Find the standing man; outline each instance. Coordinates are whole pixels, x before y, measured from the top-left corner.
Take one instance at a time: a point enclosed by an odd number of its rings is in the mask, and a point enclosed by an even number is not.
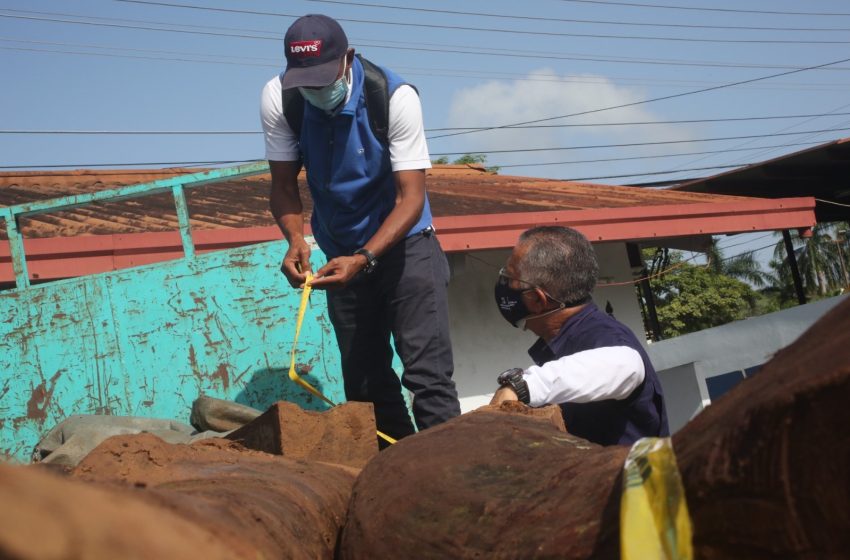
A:
[[[594,250],[588,240],[578,231],[564,227],[539,227],[524,232],[499,276],[495,290],[496,302],[503,317],[515,327],[523,320],[525,327],[540,337],[528,352],[536,365],[504,371],[497,380],[501,387],[493,397],[492,405],[507,400],[519,400],[534,407],[559,403],[568,432],[601,445],[630,444],[642,437],[670,435],[661,386],[649,358],[632,332],[624,325],[598,308],[590,299],[598,277],[598,266]]]
[[[293,288],[303,286],[310,271],[310,249],[303,236],[303,218],[297,178],[303,162],[313,203],[311,226],[316,241],[329,260],[315,274],[311,287],[327,290],[328,311],[339,343],[346,399],[374,403],[377,429],[397,439],[415,433],[402,394],[402,385],[413,393],[413,414],[419,430],[442,423],[460,413],[453,375],[453,360],[448,329],[447,289],[449,272],[447,260],[434,232],[425,184],[425,169],[431,168],[419,99],[415,89],[390,70],[378,67],[355,55],[340,24],[328,16],[311,14],[297,19],[285,33],[286,71],[268,82],[262,93],[261,115],[272,179],[270,209],[289,244],[281,268]],[[400,382],[391,365],[393,356],[390,335],[405,368]],[[296,114],[284,108],[284,95],[288,101],[300,94],[305,102]],[[376,71],[385,81],[375,86]]]

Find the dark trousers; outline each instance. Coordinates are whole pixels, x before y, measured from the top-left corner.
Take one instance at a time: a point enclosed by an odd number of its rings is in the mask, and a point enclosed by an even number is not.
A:
[[[453,380],[453,359],[449,335],[447,289],[449,278],[448,262],[433,231],[427,230],[404,239],[379,258],[378,266],[369,274],[361,273],[344,288],[327,291],[329,315],[335,331],[340,351],[346,398],[350,401],[366,401],[374,404],[377,427],[382,432],[396,439],[415,433],[401,391],[402,385],[413,393],[412,406],[416,426],[421,430],[436,425],[460,414],[457,394]],[[391,333],[404,370],[400,381],[392,366]]]

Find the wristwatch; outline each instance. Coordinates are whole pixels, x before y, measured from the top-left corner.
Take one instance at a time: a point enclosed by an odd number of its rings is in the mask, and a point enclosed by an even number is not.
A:
[[[497,381],[501,387],[510,387],[516,394],[519,401],[525,404],[529,404],[530,400],[530,396],[528,386],[524,378],[522,368],[511,368],[499,374]]]
[[[359,248],[352,253],[355,255],[361,255],[365,257],[367,262],[365,268],[363,269],[365,273],[369,274],[369,273],[373,272],[378,262],[374,254],[368,250],[364,248]]]

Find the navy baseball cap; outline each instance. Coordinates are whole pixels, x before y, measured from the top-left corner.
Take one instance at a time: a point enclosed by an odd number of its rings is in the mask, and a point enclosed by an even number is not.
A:
[[[348,52],[348,43],[347,36],[337,21],[327,16],[318,14],[309,14],[299,18],[289,27],[284,38],[287,66],[283,76],[282,85],[283,89],[298,87],[322,87],[330,84],[336,80],[340,67],[340,59]]]

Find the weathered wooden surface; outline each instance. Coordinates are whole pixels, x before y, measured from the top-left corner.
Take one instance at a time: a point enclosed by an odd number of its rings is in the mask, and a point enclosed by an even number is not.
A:
[[[688,504],[694,524],[694,547],[701,558],[847,558],[850,551],[850,407],[850,300],[845,300],[822,318],[793,344],[780,351],[758,373],[715,402],[674,436],[674,446],[684,481]]]
[[[275,242],[201,255],[196,257],[0,293],[0,455],[25,460],[43,433],[71,414],[106,414],[154,417],[188,421],[192,401],[202,393],[263,409],[283,398],[308,409],[323,410],[326,405],[289,381],[286,374],[301,293],[291,289],[278,269],[285,243]],[[326,314],[324,294],[314,294],[302,329],[297,359],[309,373],[307,379],[335,402],[343,401],[338,349]],[[317,268],[323,256],[314,250]]]
[[[463,416],[399,442],[367,465],[355,485],[340,552],[342,558],[418,557],[424,558],[618,558],[618,521],[622,466],[628,447],[600,447],[564,435],[549,425],[523,416],[483,412]],[[792,345],[778,353],[756,376],[743,382],[675,435],[674,443],[694,527],[694,547],[697,558],[845,558],[850,550],[850,434],[847,429],[850,397],[850,299],[832,310]]]
[[[563,418],[562,412],[559,406],[555,405],[549,405],[539,408],[531,408],[517,401],[505,401],[497,405],[486,405],[478,408],[475,412],[484,412],[489,411],[528,416],[546,421],[561,432],[567,431]]]
[[[559,431],[546,421],[528,416],[487,411],[470,413],[401,441],[378,455],[366,467],[356,482],[340,549],[342,559],[393,558],[441,559],[446,558],[618,558],[619,476],[628,448],[603,448]]]
[[[16,467],[0,464],[0,548],[0,558],[20,560],[132,559],[145,560],[152,558],[226,560],[236,557],[235,551],[227,547],[210,529],[202,527],[159,505],[142,500],[137,492],[96,487],[48,473],[41,467]]]
[[[361,468],[378,452],[374,408],[371,403],[357,402],[347,402],[323,412],[304,411],[295,404],[282,401],[277,403],[255,420],[227,435],[226,439],[238,442],[248,448],[291,458],[325,462]]]
[[[340,530],[344,524],[351,488],[358,471],[347,467],[292,459],[249,450],[233,442],[220,439],[204,440],[191,445],[171,445],[152,436],[143,434],[110,438],[93,451],[73,472],[73,477],[99,484],[112,482],[135,486],[147,501],[175,514],[216,535],[222,547],[230,551],[234,558],[254,559],[258,558],[333,559]]]

